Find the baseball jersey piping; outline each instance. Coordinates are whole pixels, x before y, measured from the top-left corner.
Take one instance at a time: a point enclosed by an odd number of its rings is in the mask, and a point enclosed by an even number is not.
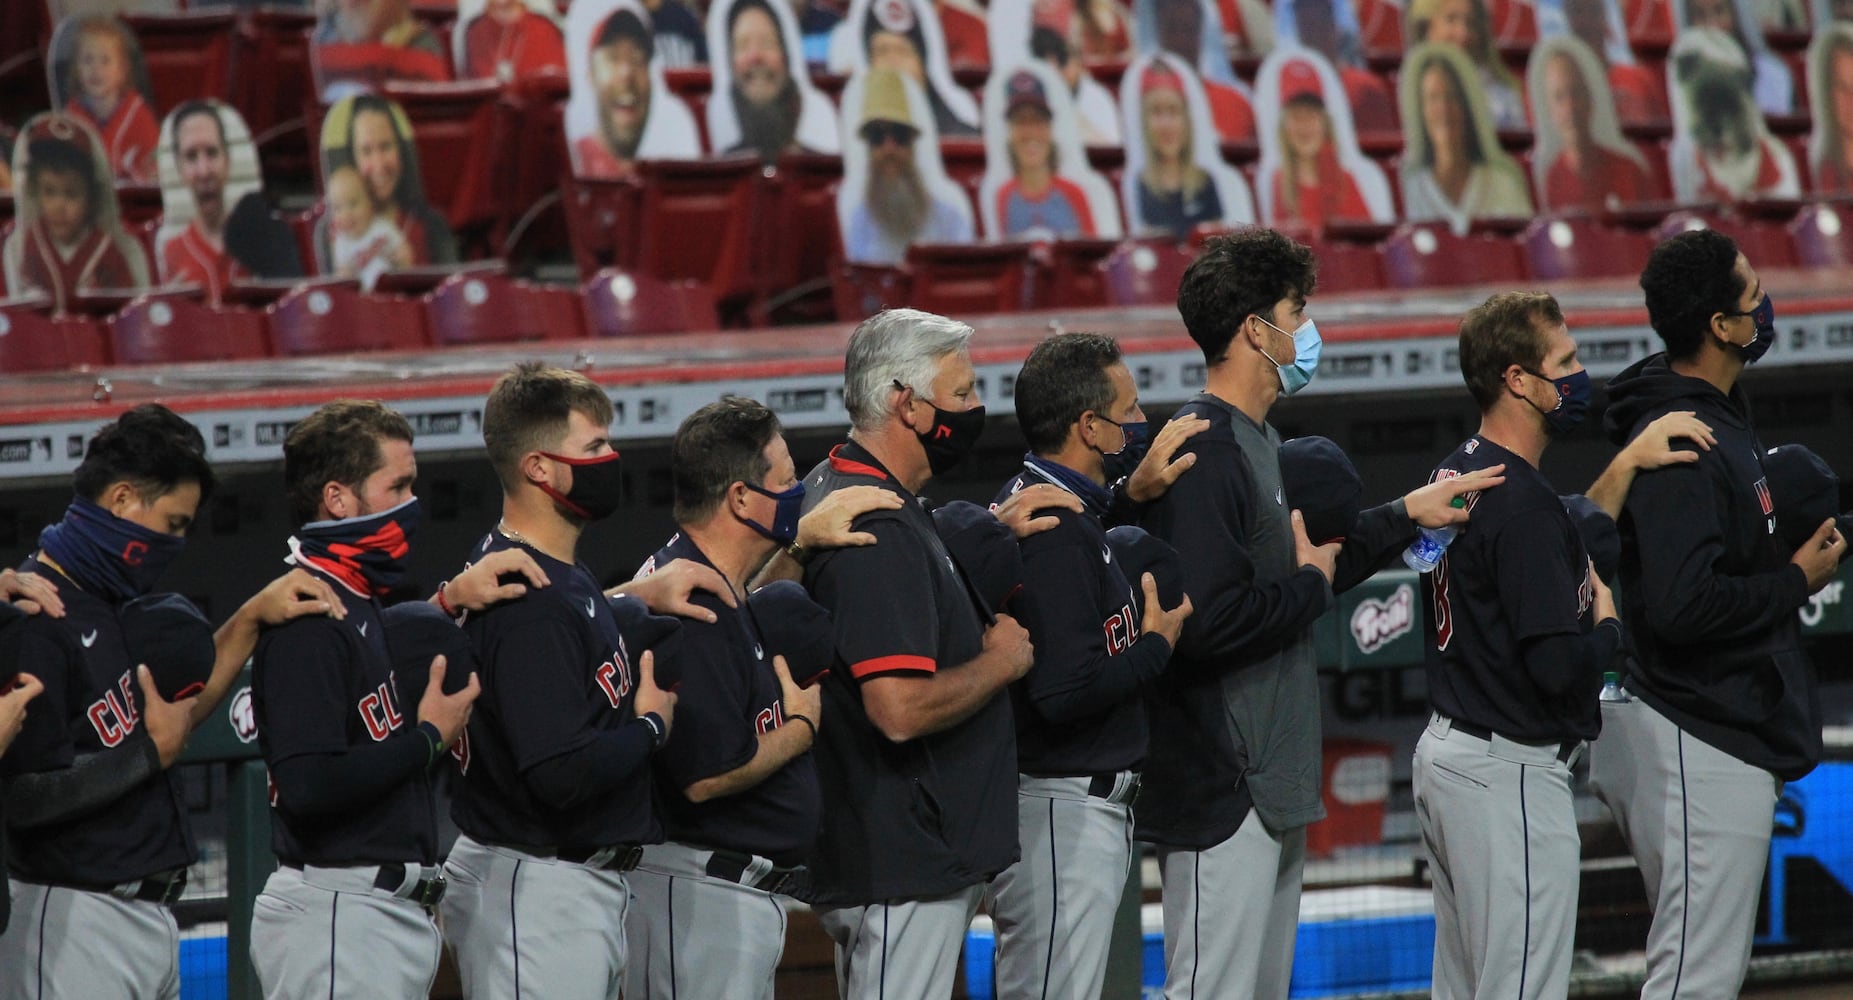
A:
[[[1048,798],[1049,825],[1048,832],[1050,850],[1051,902],[1051,928],[1060,928],[1060,869],[1057,856],[1058,846],[1056,816],[1056,799]],[[1041,992],[1042,1000],[1047,1000],[1057,934],[1051,933],[1048,938]]]
[[[1676,729],[1676,745],[1678,756],[1680,782],[1682,850],[1681,854],[1682,876],[1681,888],[1682,898],[1680,912],[1681,917],[1680,944],[1671,996],[1676,1000],[1683,977],[1683,967],[1686,951],[1691,899],[1690,828],[1689,803],[1684,756],[1684,745],[1685,733],[1683,729]]]
[[[1525,903],[1525,923],[1524,946],[1522,953],[1519,986],[1519,996],[1525,996],[1525,986],[1528,976],[1532,915],[1532,883],[1531,846],[1526,791],[1527,768],[1520,763],[1518,793],[1524,849]]]

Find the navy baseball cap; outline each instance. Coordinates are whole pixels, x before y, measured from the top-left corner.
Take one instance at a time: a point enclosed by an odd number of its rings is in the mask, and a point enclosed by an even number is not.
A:
[[[1011,600],[1022,587],[1024,575],[1022,560],[1013,532],[986,507],[966,501],[953,501],[936,508],[933,513],[936,530],[951,556],[987,610],[992,613],[1004,612]]]
[[[752,593],[747,599],[752,619],[770,655],[783,656],[792,677],[803,687],[810,687],[831,670],[836,659],[832,616],[828,610],[814,601],[800,583],[787,580],[773,582]]]
[[[1147,572],[1152,573],[1161,605],[1166,609],[1176,608],[1184,598],[1182,561],[1177,551],[1167,542],[1138,527],[1127,525],[1109,529],[1105,535],[1114,561],[1132,587],[1138,612],[1143,617],[1144,590],[1141,578]]]
[[[1579,535],[1584,548],[1598,576],[1606,583],[1612,582],[1618,570],[1621,551],[1618,529],[1613,519],[1593,501],[1581,494],[1566,494],[1559,497]]]
[[[136,662],[148,665],[156,690],[169,701],[192,696],[202,691],[211,674],[216,657],[213,627],[194,604],[178,594],[162,593],[147,595],[129,602],[117,612],[126,647]]]
[[[1279,461],[1286,506],[1302,511],[1308,539],[1315,544],[1343,541],[1349,535],[1362,509],[1363,487],[1361,478],[1351,460],[1336,443],[1325,437],[1308,436],[1287,440],[1279,448]]]
[[[637,667],[645,650],[653,652],[653,668],[656,685],[662,690],[673,690],[680,682],[680,666],[676,656],[681,643],[682,621],[674,616],[653,614],[641,599],[620,594],[608,598],[633,669]]]
[[[1839,477],[1816,453],[1802,445],[1788,444],[1769,449],[1762,462],[1775,512],[1778,536],[1789,549],[1798,548],[1810,538],[1823,521],[1840,514]]]
[[[415,601],[401,603],[385,609],[381,616],[402,708],[415,712],[428,684],[431,663],[436,656],[443,655],[447,661],[442,688],[445,694],[455,694],[467,686],[469,675],[478,669],[478,657],[468,634],[440,608],[426,601]]]

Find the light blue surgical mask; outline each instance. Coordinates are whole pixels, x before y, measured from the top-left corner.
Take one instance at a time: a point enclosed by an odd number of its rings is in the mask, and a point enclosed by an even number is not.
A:
[[[1322,347],[1322,339],[1313,320],[1308,318],[1291,334],[1295,347],[1295,361],[1290,365],[1282,365],[1263,349],[1263,355],[1276,364],[1284,395],[1291,396],[1309,384],[1316,372]],[[1283,333],[1287,332],[1257,314],[1258,318],[1275,330]]]

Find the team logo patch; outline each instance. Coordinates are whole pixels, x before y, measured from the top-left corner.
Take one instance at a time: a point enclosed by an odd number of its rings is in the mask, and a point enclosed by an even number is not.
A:
[[[1463,446],[1464,453],[1470,455],[1476,452],[1479,443],[1477,439],[1469,439]]]
[[[1760,504],[1762,514],[1766,516],[1773,515],[1774,511],[1773,499],[1768,486],[1766,477],[1756,481],[1753,488]]]
[[[1352,637],[1362,654],[1373,654],[1389,643],[1411,631],[1414,622],[1413,609],[1414,589],[1409,583],[1403,583],[1386,599],[1369,598],[1361,601],[1352,614],[1349,625]]]

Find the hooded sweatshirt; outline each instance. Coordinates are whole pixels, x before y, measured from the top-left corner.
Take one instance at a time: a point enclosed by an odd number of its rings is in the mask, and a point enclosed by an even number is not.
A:
[[[1717,443],[1696,461],[1638,474],[1617,524],[1622,543],[1619,593],[1636,655],[1627,681],[1629,690],[1686,732],[1739,759],[1790,781],[1806,775],[1820,759],[1822,715],[1814,667],[1800,646],[1798,610],[1809,598],[1806,577],[1776,533],[1775,509],[1760,460],[1765,451],[1756,436],[1741,386],[1726,395],[1706,381],[1675,373],[1662,352],[1630,366],[1609,383],[1605,428],[1616,445],[1627,444],[1652,420],[1673,410],[1691,410],[1713,430]]]

